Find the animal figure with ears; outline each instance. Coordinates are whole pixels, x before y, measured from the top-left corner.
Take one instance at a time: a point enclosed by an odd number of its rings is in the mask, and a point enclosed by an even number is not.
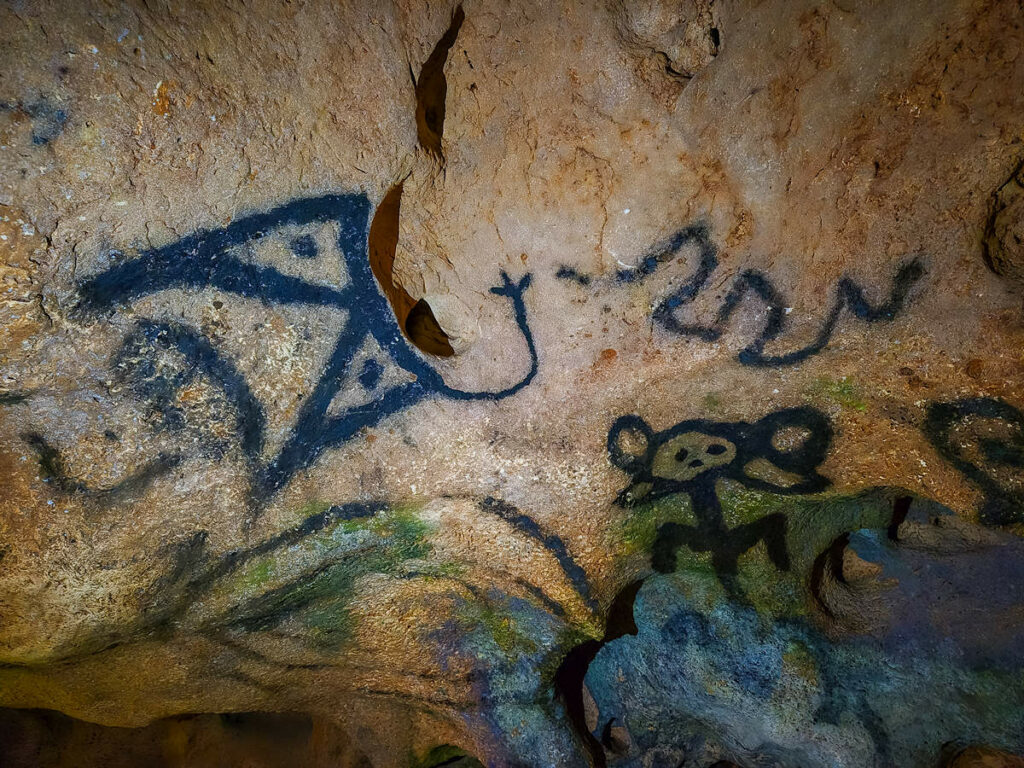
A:
[[[617,496],[619,506],[630,507],[676,494],[688,495],[696,523],[665,522],[659,527],[652,553],[652,565],[658,572],[672,572],[676,566],[676,550],[684,545],[694,552],[709,552],[715,572],[731,597],[743,599],[737,579],[739,557],[763,540],[772,563],[781,570],[789,570],[790,561],[786,543],[787,518],[779,512],[731,528],[726,524],[717,488],[718,479],[731,479],[753,489],[782,494],[818,493],[831,483],[816,471],[825,458],[832,436],[831,425],[822,414],[806,406],[772,412],[755,423],[687,420],[658,433],[639,415],[625,415],[616,420],[609,432],[607,445],[611,462],[630,475],[630,484]]]

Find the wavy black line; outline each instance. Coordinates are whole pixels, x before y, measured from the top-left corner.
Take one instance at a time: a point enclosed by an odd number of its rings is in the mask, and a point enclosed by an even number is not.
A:
[[[821,351],[828,345],[845,310],[857,318],[869,323],[893,320],[902,312],[907,303],[911,289],[927,272],[920,258],[912,258],[900,265],[893,279],[888,298],[877,306],[867,299],[861,286],[848,277],[841,277],[836,286],[833,304],[813,341],[801,348],[779,355],[765,354],[766,345],[780,338],[787,330],[786,299],[767,274],[757,270],[745,270],[736,276],[730,290],[719,307],[713,322],[706,324],[682,322],[677,315],[678,310],[696,299],[707,287],[718,265],[717,249],[705,224],[697,223],[681,229],[666,241],[653,248],[634,268],[619,271],[616,278],[621,282],[637,282],[654,273],[684,246],[693,244],[698,250],[698,265],[691,278],[656,305],[651,317],[669,332],[710,342],[719,340],[725,332],[732,317],[748,293],[752,293],[768,307],[768,315],[758,336],[737,354],[739,362],[747,366],[778,367],[798,363]]]

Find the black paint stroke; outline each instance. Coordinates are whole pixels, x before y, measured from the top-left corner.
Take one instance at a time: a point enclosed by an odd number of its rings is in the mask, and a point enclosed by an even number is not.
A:
[[[893,320],[903,311],[912,288],[925,274],[923,263],[917,257],[904,262],[896,272],[888,298],[880,304],[873,304],[865,297],[863,289],[849,277],[843,277],[838,281],[832,306],[822,323],[816,338],[804,347],[779,355],[765,353],[765,346],[780,338],[787,330],[786,299],[776,287],[769,276],[758,270],[745,270],[735,277],[731,288],[719,307],[711,324],[686,323],[676,315],[682,307],[693,302],[709,286],[710,278],[719,265],[717,250],[706,224],[697,223],[685,227],[657,246],[633,268],[617,272],[618,282],[633,283],[652,275],[684,246],[694,245],[698,252],[698,264],[692,276],[656,305],[652,314],[653,319],[669,332],[710,342],[718,341],[725,332],[733,315],[748,294],[752,294],[767,307],[768,316],[758,336],[737,355],[742,365],[758,367],[778,367],[796,364],[820,352],[828,345],[845,310],[859,319],[869,323]]]
[[[369,265],[367,243],[370,203],[363,193],[298,199],[273,210],[244,217],[222,229],[202,231],[118,265],[88,279],[79,286],[79,313],[93,316],[113,310],[143,296],[166,290],[214,288],[265,303],[337,308],[347,312],[347,319],[319,381],[303,404],[287,439],[277,456],[254,472],[253,497],[267,500],[297,472],[310,466],[325,449],[343,444],[364,429],[433,395],[460,400],[497,400],[512,396],[531,383],[537,372],[538,357],[523,297],[532,279],[528,273],[516,283],[502,271],[501,284],[490,291],[509,300],[530,356],[530,369],[516,384],[498,391],[468,392],[450,387],[405,340],[386,299],[375,280]],[[271,267],[244,262],[231,253],[232,248],[258,239],[283,226],[335,222],[339,225],[339,245],[349,281],[341,287],[314,284]],[[262,441],[262,413],[241,377],[207,341],[170,324],[142,324],[137,332],[176,347],[218,383],[238,409],[246,453],[254,458]],[[343,384],[354,356],[368,338],[375,340],[385,355],[410,374],[413,380],[381,391],[372,402],[328,417],[327,410]],[[361,382],[375,386],[380,378],[366,370]],[[307,247],[299,255],[305,259]]]
[[[114,362],[121,380],[128,384],[137,398],[148,403],[171,426],[181,425],[184,419],[179,409],[173,405],[176,392],[189,385],[201,374],[217,385],[234,408],[243,451],[249,459],[255,461],[263,447],[265,417],[261,406],[252,393],[245,379],[230,360],[219,352],[208,340],[187,326],[172,322],[161,323],[144,320],[136,324],[134,331],[125,341]],[[172,349],[184,356],[186,367],[170,378],[160,371],[154,355],[161,349]]]
[[[938,452],[984,492],[985,499],[979,511],[979,520],[986,525],[1004,525],[1024,522],[1024,492],[1020,489],[1007,489],[986,470],[1003,466],[1024,471],[1024,413],[1004,401],[994,398],[980,397],[948,402],[931,404],[927,410],[923,431]],[[954,440],[953,430],[958,426],[969,426],[971,421],[994,420],[1012,428],[1015,434],[1007,441],[977,436],[980,458],[973,460],[963,454],[964,445]]]
[[[586,287],[590,285],[593,279],[589,274],[583,273],[571,266],[563,265],[555,272],[555,278],[576,283],[581,286]]]
[[[69,474],[59,451],[36,432],[22,433],[22,439],[37,453],[41,477],[58,492],[67,495],[80,495],[91,498],[101,498],[107,501],[111,501],[140,494],[158,477],[173,469],[180,461],[180,457],[162,454],[132,474],[112,485],[104,488],[95,488]]]
[[[322,512],[308,516],[299,524],[247,549],[241,550],[234,550],[223,555],[209,568],[189,582],[189,590],[194,591],[201,591],[254,558],[272,553],[277,550],[290,547],[319,532],[339,522],[359,520],[373,517],[387,509],[387,505],[381,502],[364,503],[353,502],[339,505],[334,505]]]
[[[486,497],[479,504],[481,509],[499,517],[521,533],[537,541],[552,554],[569,580],[591,610],[597,611],[598,607],[596,600],[591,595],[589,582],[585,571],[574,559],[562,539],[558,535],[545,532],[536,521],[508,502],[492,497]]]
[[[559,618],[563,618],[567,615],[564,607],[556,600],[548,595],[542,588],[523,579],[518,577],[513,580],[515,584],[528,593],[541,603],[549,613]]]
[[[17,404],[28,400],[32,395],[32,393],[28,391],[12,391],[0,393],[0,406],[8,406]]]
[[[732,479],[752,489],[781,494],[802,494],[819,492],[831,484],[816,471],[825,458],[833,432],[826,417],[810,407],[798,407],[772,412],[756,423],[687,420],[657,434],[639,415],[625,415],[616,420],[607,436],[610,461],[631,476],[631,482],[617,497],[617,502],[625,507],[679,493],[689,495],[697,525],[668,522],[660,525],[652,554],[652,565],[658,572],[672,572],[676,565],[676,551],[682,544],[697,552],[710,552],[715,572],[732,597],[742,599],[742,593],[736,581],[739,557],[760,541],[764,541],[770,558],[779,570],[789,570],[790,562],[785,540],[787,520],[781,512],[730,529],[725,523],[716,485],[720,478]],[[658,453],[675,449],[665,445],[688,432],[712,438],[710,453],[725,457],[734,449],[735,455],[721,464],[710,464],[681,450],[671,457]],[[748,474],[748,464],[763,459],[796,480],[784,486]],[[693,476],[685,480],[653,474],[655,459],[675,461]],[[785,429],[802,433],[803,441],[789,450],[780,450],[772,440]],[[628,434],[643,445],[639,452],[629,452],[621,444]]]
[[[67,664],[102,653],[141,637],[167,637],[173,633],[178,623],[191,606],[202,600],[221,580],[237,571],[255,558],[281,552],[340,522],[372,518],[389,507],[381,502],[353,502],[334,506],[307,517],[300,523],[248,548],[232,550],[213,559],[208,549],[209,536],[205,530],[195,531],[186,539],[166,545],[156,556],[168,563],[167,570],[143,591],[142,599],[144,604],[134,620],[114,634],[100,633],[86,641],[77,643],[73,652],[47,661],[46,665]],[[337,559],[326,560],[313,574],[307,572],[281,587],[233,608],[214,622],[203,626],[201,630],[219,642],[231,628],[269,628],[324,595],[307,595],[303,588],[307,581],[339,563]],[[30,668],[37,665],[32,662],[0,663],[0,669]],[[367,550],[345,553],[357,556]]]

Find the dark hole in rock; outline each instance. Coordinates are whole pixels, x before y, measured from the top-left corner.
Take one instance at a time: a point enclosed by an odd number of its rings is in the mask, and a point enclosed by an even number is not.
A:
[[[633,607],[638,592],[643,583],[642,578],[628,584],[618,592],[609,607],[604,635],[601,640],[588,640],[572,649],[566,656],[556,672],[554,682],[556,693],[563,701],[571,725],[590,756],[591,764],[596,768],[606,768],[607,758],[601,743],[594,737],[587,723],[587,715],[584,700],[584,679],[591,663],[604,645],[625,635],[638,635],[638,630],[633,613]]]
[[[900,526],[906,519],[909,513],[912,501],[912,498],[908,496],[901,496],[896,499],[894,503],[893,516],[887,531],[888,538],[892,541],[898,540],[898,530]]]
[[[399,325],[410,341],[420,349],[429,354],[445,357],[455,355],[446,333],[437,321],[429,304],[423,299],[416,300],[395,280],[394,265],[399,233],[399,220],[403,186],[400,182],[388,191],[377,208],[370,226],[368,239],[371,270],[392,307]]]
[[[483,763],[460,748],[450,745],[443,745],[431,749],[425,758],[415,764],[415,768],[483,768]]]
[[[426,150],[443,159],[442,144],[446,107],[447,84],[443,69],[450,50],[456,40],[465,16],[461,5],[456,8],[449,27],[439,41],[422,67],[419,78],[415,85],[416,103],[416,121],[419,144]]]
[[[565,705],[567,717],[575,732],[590,756],[592,765],[596,768],[606,768],[607,762],[601,743],[593,736],[588,727],[584,701],[584,680],[587,670],[604,643],[597,640],[588,640],[572,649],[566,656],[556,672],[554,683],[556,692]]]
[[[177,768],[185,764],[191,768],[215,768],[246,765],[250,768],[327,768],[339,765],[351,765],[372,768],[372,763],[352,745],[346,733],[330,720],[300,713],[242,712],[215,714],[187,714],[164,718],[142,727],[117,727],[94,724],[52,710],[0,708],[0,764],[6,768],[139,768]]]
[[[638,635],[638,628],[635,622],[633,610],[636,597],[643,582],[641,578],[628,584],[617,593],[610,606],[606,622],[606,629],[602,642],[606,643],[627,635]]]
[[[430,354],[438,356],[452,356],[454,352],[448,337],[438,323],[428,302],[424,299],[419,299],[411,309],[405,321],[405,330],[407,335],[417,347]]]

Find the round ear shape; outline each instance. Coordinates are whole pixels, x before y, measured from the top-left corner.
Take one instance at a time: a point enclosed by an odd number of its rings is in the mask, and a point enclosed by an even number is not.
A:
[[[796,407],[771,413],[753,425],[751,439],[755,450],[782,470],[803,475],[814,475],[816,469],[824,460],[831,442],[832,430],[829,420],[818,411],[808,407]]]
[[[1001,421],[1017,428],[1019,433],[1024,434],[1024,414],[1006,402],[993,398],[973,398],[953,402],[931,404],[928,409],[924,429],[931,442],[944,456],[952,461],[962,461],[961,448],[952,438],[951,434],[957,424],[971,417]],[[986,458],[991,462],[1020,466],[1020,446],[1005,445],[1000,440],[984,440],[981,446]]]
[[[631,474],[636,475],[649,466],[653,458],[654,448],[654,434],[647,422],[637,415],[630,414],[622,416],[614,422],[609,432],[607,443],[610,461],[616,466]]]

